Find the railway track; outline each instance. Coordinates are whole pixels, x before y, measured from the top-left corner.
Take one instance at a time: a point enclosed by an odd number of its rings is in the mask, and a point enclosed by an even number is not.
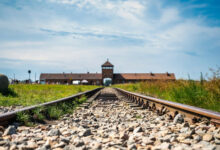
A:
[[[84,92],[78,93],[78,94],[63,98],[59,99],[54,101],[48,102],[45,103],[32,106],[25,107],[20,109],[13,110],[6,113],[0,114],[0,125],[7,125],[15,121],[17,114],[21,112],[29,113],[33,110],[40,107],[46,107],[51,106],[58,105],[65,102],[66,103],[72,103],[72,101],[73,101],[80,98],[82,96],[91,97],[97,93],[102,88],[98,88],[96,89]]]
[[[207,121],[217,126],[220,126],[220,113],[204,109],[192,106],[182,104],[174,102],[164,100],[147,96],[135,93],[130,92],[122,89],[116,89],[128,99],[142,107],[145,108],[149,109],[158,113],[158,115],[165,115],[163,114],[169,115],[170,119],[175,119],[173,118],[179,114],[179,115],[183,115],[185,121],[192,123],[200,122],[202,119]]]
[[[216,112],[206,111],[200,109],[196,111],[186,110],[186,105],[182,105],[181,110],[176,103],[172,103],[173,105],[166,104],[165,101],[125,91],[120,89],[105,88],[100,91],[97,88],[97,90],[87,93],[89,98],[87,102],[82,105],[72,114],[65,115],[59,120],[54,121],[48,124],[38,124],[32,127],[19,126],[15,123],[6,128],[0,127],[0,149],[36,149],[40,150],[51,149],[119,149],[179,149],[205,149],[216,150],[220,149],[220,129],[217,127],[220,115]],[[9,117],[7,121],[7,115],[0,115],[0,121],[11,122]],[[70,101],[74,100],[74,96],[68,99]],[[63,99],[62,101],[58,100],[59,103],[67,99]],[[24,111],[28,111],[32,108],[28,109]],[[83,93],[76,95],[79,96]],[[53,104],[56,102],[50,102]]]

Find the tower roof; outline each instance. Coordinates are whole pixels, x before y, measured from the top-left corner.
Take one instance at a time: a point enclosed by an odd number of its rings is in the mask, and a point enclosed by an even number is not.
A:
[[[102,66],[103,67],[112,67],[115,66],[111,64],[108,59],[107,60]]]

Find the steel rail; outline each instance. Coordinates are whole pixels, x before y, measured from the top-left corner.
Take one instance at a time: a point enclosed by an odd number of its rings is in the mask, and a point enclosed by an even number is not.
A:
[[[13,111],[2,114],[0,114],[0,125],[6,125],[12,121],[16,118],[17,113],[30,111],[31,110],[38,108],[38,107],[49,106],[64,102],[72,101],[77,98],[79,98],[83,95],[88,96],[86,97],[90,97],[96,93],[103,88],[95,88],[97,89],[89,90],[90,91],[81,92],[77,94],[67,97],[63,98],[48,102],[44,103],[31,106],[29,106]]]
[[[187,105],[175,102],[173,102],[152,97],[132,92],[127,91],[119,88],[114,88],[117,90],[122,94],[126,96],[129,99],[134,101],[139,104],[144,106],[144,107],[152,109],[157,111],[158,113],[163,114],[167,113],[169,114],[171,118],[173,118],[179,113],[184,115],[185,116],[185,120],[189,122],[194,123],[204,118],[208,119],[210,122],[218,126],[220,126],[220,113],[205,109]]]

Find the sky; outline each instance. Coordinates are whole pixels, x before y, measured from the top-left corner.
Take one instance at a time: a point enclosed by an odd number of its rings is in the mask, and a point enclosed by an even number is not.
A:
[[[22,80],[28,78],[28,69],[32,71],[31,77],[34,81],[35,73],[38,80],[40,73],[71,73],[101,72],[101,66],[108,58],[115,67],[113,72],[122,73],[161,73],[170,72],[175,73],[177,79],[182,78],[186,78],[199,79],[201,71],[204,75],[209,72],[209,68],[215,68],[220,66],[220,0],[112,0],[0,0],[0,73],[6,74],[10,78],[16,78]]]

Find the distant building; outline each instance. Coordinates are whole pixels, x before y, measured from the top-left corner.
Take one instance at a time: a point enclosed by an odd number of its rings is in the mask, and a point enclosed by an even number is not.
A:
[[[95,85],[103,85],[105,80],[108,79],[108,82],[110,79],[112,84],[128,83],[132,83],[144,81],[148,81],[165,80],[175,80],[175,76],[174,73],[114,73],[114,65],[112,65],[108,60],[101,66],[102,70],[102,73],[53,73],[42,73],[40,76],[40,81],[41,83],[50,84],[73,84],[77,82],[82,84]]]

